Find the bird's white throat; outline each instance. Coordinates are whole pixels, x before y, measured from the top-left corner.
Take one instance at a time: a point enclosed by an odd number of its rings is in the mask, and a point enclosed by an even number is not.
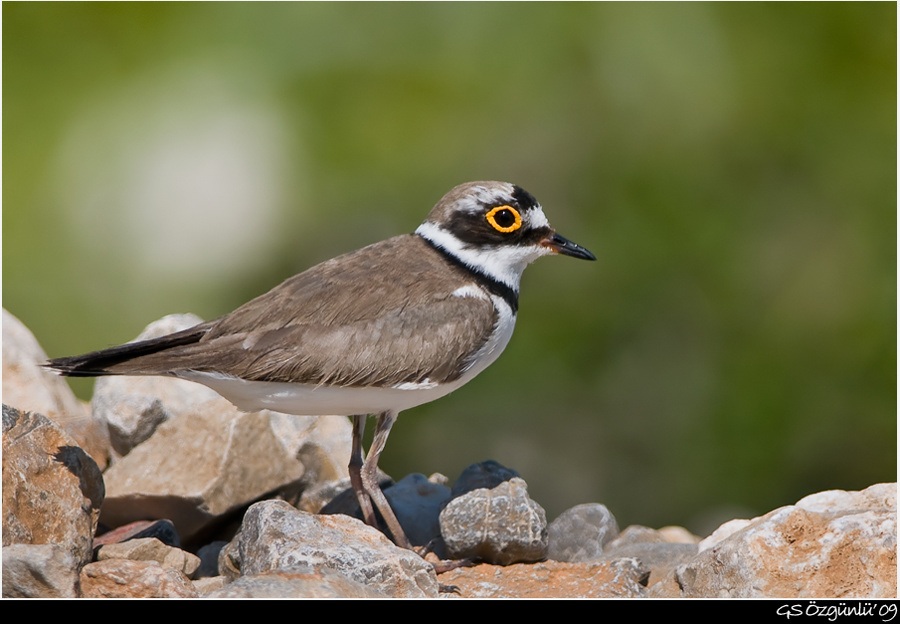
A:
[[[426,221],[416,229],[415,233],[439,247],[468,266],[511,288],[518,294],[522,274],[527,265],[542,256],[553,253],[550,248],[539,245],[502,245],[480,248],[465,244],[449,231],[432,222]]]

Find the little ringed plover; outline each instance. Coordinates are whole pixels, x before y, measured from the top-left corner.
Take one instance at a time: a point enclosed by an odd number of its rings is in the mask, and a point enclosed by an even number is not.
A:
[[[497,359],[511,338],[517,314],[520,278],[527,264],[544,255],[559,254],[595,261],[593,253],[554,232],[536,199],[520,187],[501,181],[468,182],[452,189],[434,207],[414,233],[397,236],[323,262],[291,278],[226,315],[165,336],[125,344],[77,356],[52,359],[44,365],[66,376],[137,375],[171,376],[207,385],[244,411],[268,409],[295,415],[343,414],[353,418],[350,478],[367,523],[377,527],[376,508],[399,546],[412,547],[377,483],[377,463],[399,412],[441,397],[465,384]],[[376,429],[367,455],[363,458],[362,442],[366,416],[376,414]]]

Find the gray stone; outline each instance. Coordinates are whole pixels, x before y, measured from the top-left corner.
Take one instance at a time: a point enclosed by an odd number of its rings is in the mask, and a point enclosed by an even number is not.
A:
[[[438,583],[433,567],[413,552],[395,546],[384,535],[359,521],[344,515],[313,515],[296,509],[283,501],[264,501],[250,506],[238,534],[220,556],[220,569],[226,576],[237,571],[244,577],[275,571],[331,570],[351,580],[393,597],[432,597],[438,594]]]
[[[662,543],[666,542],[667,538],[658,530],[648,527],[640,525],[629,525],[611,540],[608,544],[608,549],[613,549],[635,544]]]
[[[519,478],[513,478],[490,489],[476,489],[452,500],[440,514],[441,533],[450,557],[460,559],[469,558],[504,565],[520,562],[538,561],[546,557],[548,542],[546,515],[542,507],[528,497],[526,482]]]
[[[67,548],[53,544],[14,544],[2,548],[2,598],[76,598],[80,563]]]
[[[699,538],[691,534],[681,527],[669,526],[658,530],[639,525],[630,525],[604,546],[602,560],[611,560],[621,558],[631,558],[640,562],[649,573],[645,583],[649,588],[662,580],[678,565],[688,561],[697,554]]]
[[[203,578],[219,576],[218,566],[220,552],[226,546],[228,542],[218,540],[203,546],[197,550],[197,555],[200,560],[200,565],[193,578]]]
[[[698,548],[696,544],[661,542],[639,543],[625,544],[617,548],[613,548],[604,552],[603,560],[612,560],[625,558],[636,560],[648,573],[645,583],[646,587],[651,587],[665,578],[676,566],[689,561],[697,554]]]
[[[573,507],[565,511],[548,526],[548,548],[547,557],[553,560],[571,562],[582,562],[599,560],[602,556],[606,545],[619,534],[619,529],[615,518],[605,505],[597,503],[588,503]]]
[[[408,538],[413,546],[427,546],[441,539],[439,516],[451,497],[450,490],[446,485],[432,482],[424,474],[414,473],[406,476],[384,491],[384,494]]]
[[[3,405],[2,468],[3,545],[20,544],[60,544],[80,563],[90,562],[92,554],[92,539],[97,527],[101,505],[104,500],[104,482],[98,466],[61,428],[40,414],[25,413]]]

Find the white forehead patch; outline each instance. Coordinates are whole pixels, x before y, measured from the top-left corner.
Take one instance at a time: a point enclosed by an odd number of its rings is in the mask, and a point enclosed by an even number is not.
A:
[[[534,209],[526,211],[525,215],[523,215],[529,226],[533,228],[546,227],[550,227],[549,222],[544,213],[541,206],[538,204]]]
[[[471,213],[478,213],[484,210],[485,206],[500,203],[512,203],[513,184],[503,184],[490,187],[479,185],[473,186],[468,189],[465,195],[457,201],[457,206],[459,210]]]

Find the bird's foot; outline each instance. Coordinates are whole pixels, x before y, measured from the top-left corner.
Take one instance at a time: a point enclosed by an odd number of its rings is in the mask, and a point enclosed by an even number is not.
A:
[[[454,585],[449,585],[439,584],[438,589],[439,593],[453,593],[459,595],[461,595],[460,589]]]
[[[432,565],[435,571],[436,575],[440,575],[451,570],[463,567],[468,567],[476,564],[472,559],[448,560],[443,560],[437,559],[432,553],[426,560]],[[449,594],[447,593],[461,594],[460,588],[455,585],[439,583],[439,593]]]
[[[434,567],[435,572],[439,575],[457,568],[464,567],[469,567],[476,564],[472,559],[461,559],[455,560],[441,559],[434,553],[430,551],[418,552],[420,550],[428,547],[419,547],[413,550]]]

